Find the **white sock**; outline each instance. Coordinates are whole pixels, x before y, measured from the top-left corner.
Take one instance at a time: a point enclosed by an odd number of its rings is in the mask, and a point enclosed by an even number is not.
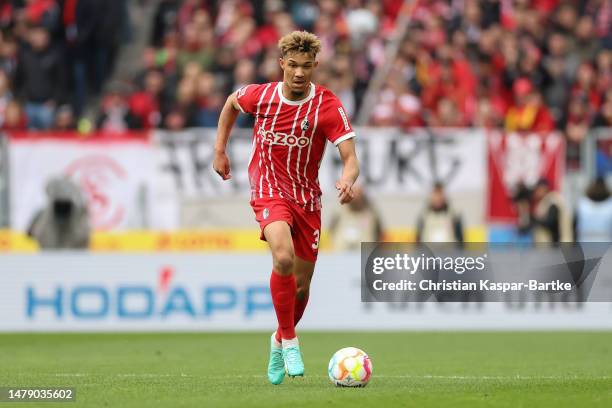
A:
[[[282,339],[282,346],[283,348],[293,346],[299,346],[298,338],[296,337],[292,339]]]
[[[271,339],[273,346],[278,347],[276,348],[281,348],[282,346],[282,344],[276,340],[276,331],[272,333]]]

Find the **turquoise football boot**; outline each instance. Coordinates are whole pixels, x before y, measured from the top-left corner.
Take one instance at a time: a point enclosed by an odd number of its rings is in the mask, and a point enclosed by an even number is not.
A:
[[[282,347],[282,355],[284,360],[287,373],[290,377],[303,376],[304,374],[304,366],[301,355],[299,345],[294,345],[290,346]]]
[[[268,378],[271,383],[275,385],[281,384],[284,379],[285,375],[285,363],[284,363],[282,347],[278,345],[275,340],[275,334],[273,334],[271,338],[270,354],[268,368]]]

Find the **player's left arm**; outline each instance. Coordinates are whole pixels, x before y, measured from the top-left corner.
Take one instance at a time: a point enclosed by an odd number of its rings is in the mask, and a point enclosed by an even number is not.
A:
[[[341,178],[336,183],[336,188],[338,191],[338,197],[341,204],[345,204],[351,201],[355,197],[352,188],[359,174],[359,164],[356,156],[354,139],[356,135],[350,123],[344,108],[340,100],[334,95],[329,93],[326,100],[325,113],[321,118],[321,127],[327,139],[331,142],[338,148],[343,165]]]
[[[343,165],[341,178],[336,183],[336,188],[338,191],[338,195],[340,203],[343,204],[350,202],[354,197],[352,187],[357,179],[359,174],[359,163],[356,155],[354,138],[350,138],[341,142],[337,145]]]

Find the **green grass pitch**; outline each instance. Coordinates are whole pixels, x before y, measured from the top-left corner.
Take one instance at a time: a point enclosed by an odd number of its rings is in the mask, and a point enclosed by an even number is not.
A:
[[[280,387],[269,384],[266,377],[269,335],[265,333],[109,334],[0,334],[0,386],[35,387],[66,386],[76,387],[77,403],[19,404],[0,403],[0,408],[11,406],[126,407],[321,407],[482,407],[612,407],[612,332],[477,332],[327,333],[303,332],[300,337],[306,368],[305,378],[288,379]],[[335,388],[327,378],[327,364],[334,351],[345,346],[356,346],[365,350],[373,360],[374,372],[370,384],[364,389]]]

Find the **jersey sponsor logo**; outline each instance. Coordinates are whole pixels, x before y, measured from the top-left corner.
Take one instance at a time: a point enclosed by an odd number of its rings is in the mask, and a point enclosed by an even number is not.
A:
[[[338,107],[338,110],[340,114],[344,124],[344,128],[346,131],[350,130],[350,128],[347,117],[342,107]]]
[[[304,147],[310,145],[310,138],[303,136],[298,137],[296,135],[279,132],[268,131],[260,127],[258,131],[258,134],[265,144],[272,145],[279,145],[293,147]]]

